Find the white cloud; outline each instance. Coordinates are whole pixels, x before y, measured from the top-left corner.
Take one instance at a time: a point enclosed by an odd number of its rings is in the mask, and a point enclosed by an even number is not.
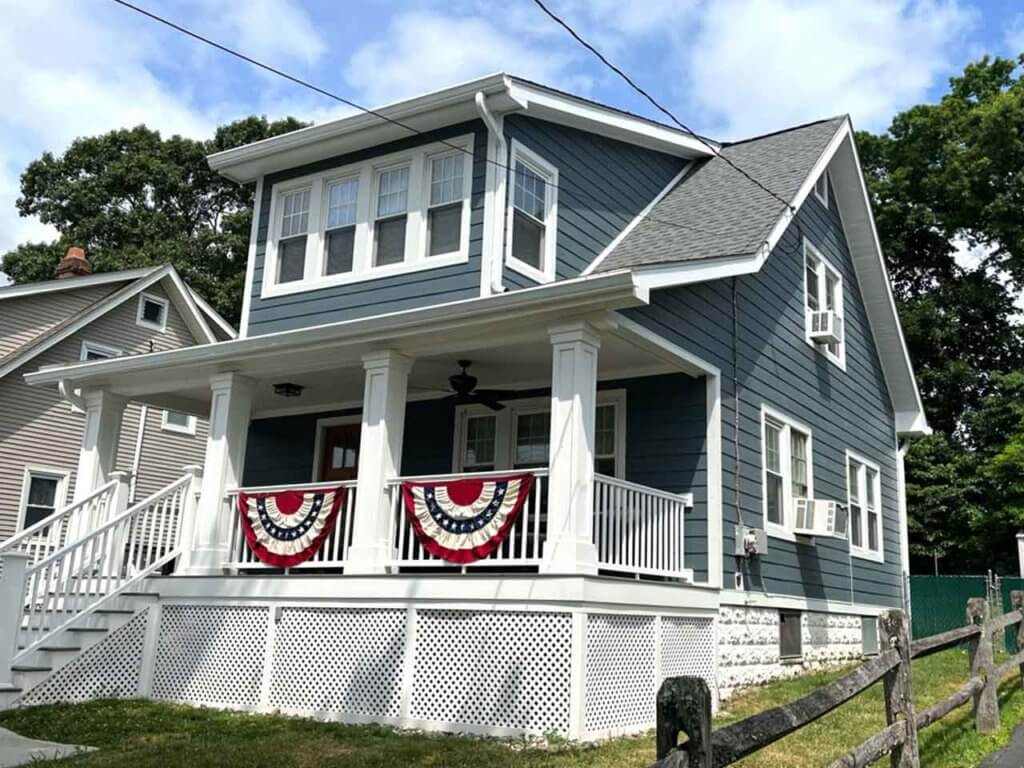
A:
[[[221,0],[212,3],[208,0],[204,0],[194,7],[204,15],[197,27],[209,27],[213,38],[230,40],[240,51],[251,57],[273,65],[297,61],[308,67],[316,63],[328,48],[307,13],[292,0],[247,0],[243,4],[233,0]]]
[[[833,0],[828,3],[806,3],[793,0],[718,0],[706,6],[696,35],[681,52],[680,70],[690,76],[680,93],[703,111],[704,123],[711,123],[730,137],[743,136],[849,111],[859,128],[884,129],[895,112],[925,97],[927,90],[954,65],[958,45],[974,23],[974,14],[952,0]]]
[[[1024,52],[1024,13],[1017,13],[1006,26],[1005,41],[1008,50],[1006,54],[1014,58]]]
[[[361,89],[368,106],[379,105],[499,71],[506,71],[580,92],[588,92],[592,78],[569,71],[578,54],[533,44],[506,28],[494,25],[484,18],[447,16],[428,12],[410,12],[396,16],[378,39],[364,45],[353,55],[346,72],[347,79],[353,86]]]

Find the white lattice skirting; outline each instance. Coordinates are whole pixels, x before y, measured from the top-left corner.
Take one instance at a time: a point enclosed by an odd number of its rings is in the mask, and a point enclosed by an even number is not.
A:
[[[655,724],[655,693],[663,678],[681,674],[701,675],[714,687],[715,631],[712,616],[631,615],[569,610],[471,610],[434,608],[172,603],[164,602],[141,614],[25,696],[23,703],[78,701],[101,696],[148,696],[155,699],[253,711],[277,711],[326,719],[500,735],[557,733],[568,738],[590,740],[646,730]]]

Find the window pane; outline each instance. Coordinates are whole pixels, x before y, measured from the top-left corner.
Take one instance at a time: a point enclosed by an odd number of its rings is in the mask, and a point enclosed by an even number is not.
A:
[[[781,611],[779,615],[780,627],[780,658],[798,658],[802,656],[802,642],[801,613]]]
[[[430,209],[428,214],[429,244],[428,254],[432,256],[459,251],[461,242],[462,202],[460,202],[440,207]]]
[[[375,243],[375,265],[380,266],[404,262],[406,225],[407,216],[403,215],[395,218],[377,221],[375,227],[376,232]]]
[[[532,466],[539,466],[548,464],[548,453],[550,434],[550,413],[545,413],[518,415],[516,428],[515,463],[517,468]]]
[[[164,306],[158,302],[146,300],[144,300],[142,316],[145,321],[154,324],[162,324]]]
[[[542,259],[544,232],[544,226],[517,209],[513,215],[512,255],[518,260],[538,269],[542,268]]]
[[[342,229],[331,230],[326,233],[326,242],[327,256],[325,270],[325,274],[330,275],[351,272],[353,268],[353,261],[355,234],[355,227],[350,226]]]
[[[104,351],[98,350],[94,348],[88,347],[85,349],[84,361],[92,361],[112,358],[113,355]]]
[[[44,506],[52,508],[55,506],[57,488],[59,481],[55,478],[36,476],[31,477],[27,502],[29,505],[38,506]]]
[[[874,469],[866,467],[866,506],[870,509],[876,509],[876,489],[877,473]]]
[[[616,470],[614,457],[609,457],[603,458],[597,457],[595,460],[595,472],[607,476],[614,477]]]
[[[28,528],[53,514],[56,510],[52,507],[40,507],[27,505],[25,509],[25,515],[23,528]],[[43,532],[52,529],[49,525]]]
[[[285,283],[300,280],[304,277],[306,242],[308,237],[303,236],[281,241],[278,248],[278,283]]]
[[[379,178],[377,216],[386,217],[406,212],[408,199],[409,167],[403,167],[381,173]]]
[[[819,309],[818,292],[818,282],[817,263],[808,257],[805,269],[806,291],[806,300],[807,308],[812,311],[816,311]]]
[[[282,200],[282,219],[280,237],[285,238],[305,234],[307,230],[310,195],[310,190],[306,189],[285,194]]]
[[[766,467],[770,472],[781,474],[780,437],[781,432],[781,428],[773,422],[766,421],[764,428],[765,459]]]
[[[354,225],[356,221],[356,213],[358,190],[358,179],[352,179],[331,183],[328,188],[328,213],[327,228],[333,228]]]
[[[477,469],[488,468],[493,468],[495,457],[495,446],[496,418],[492,416],[470,417],[466,425],[466,445],[463,463],[464,467]]]
[[[167,424],[187,429],[191,427],[191,417],[189,414],[173,411],[166,411],[166,422]]]
[[[600,456],[614,456],[615,452],[615,405],[605,405],[596,407],[595,420],[595,455]]]
[[[521,162],[517,162],[514,179],[514,195],[513,200],[515,208],[528,214],[534,218],[543,221],[545,217],[545,206],[546,184],[544,179]]]
[[[780,525],[783,524],[783,481],[781,476],[768,472],[766,479],[766,484],[767,516],[769,521]]]
[[[851,503],[850,508],[850,524],[851,544],[856,547],[863,547],[862,526],[862,509],[860,505]]]
[[[878,531],[878,516],[876,512],[869,510],[867,515],[868,531],[868,546],[869,550],[877,552],[879,550]]]
[[[431,179],[430,206],[441,205],[461,200],[463,188],[463,170],[464,154],[460,153],[433,159],[431,163]]]
[[[792,482],[792,493],[794,498],[807,498],[809,489],[808,472],[807,435],[791,429],[791,460]]]
[[[828,270],[826,273],[826,292],[825,297],[826,309],[835,310],[838,305],[837,297],[840,283],[837,277]]]
[[[859,477],[861,465],[857,462],[851,459],[848,465],[848,487],[850,502],[860,504]]]

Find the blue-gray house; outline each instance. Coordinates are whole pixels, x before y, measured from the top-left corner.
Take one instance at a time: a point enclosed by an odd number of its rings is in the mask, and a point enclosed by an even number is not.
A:
[[[256,185],[240,339],[206,346],[44,369],[28,376],[29,383],[83,391],[87,422],[78,475],[105,482],[116,469],[118,413],[128,399],[209,418],[205,465],[101,527],[65,551],[105,551],[115,577],[62,626],[67,632],[111,605],[128,606],[130,620],[81,658],[52,667],[19,695],[29,702],[82,694],[102,665],[132,696],[500,735],[556,731],[576,739],[601,738],[652,726],[655,690],[666,675],[703,674],[718,694],[807,667],[875,653],[877,613],[902,604],[908,552],[902,463],[906,442],[928,430],[886,275],[849,119],[839,117],[720,145],[634,115],[502,73],[214,155],[210,167],[238,183]],[[54,639],[36,634],[15,664]],[[30,579],[45,577],[46,561],[29,565]]]

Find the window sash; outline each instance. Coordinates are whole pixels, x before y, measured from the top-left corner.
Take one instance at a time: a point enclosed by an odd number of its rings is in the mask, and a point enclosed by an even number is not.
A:
[[[305,189],[287,192],[282,195],[282,213],[279,238],[284,239],[307,234],[311,189]]]
[[[546,194],[547,180],[543,175],[534,170],[521,160],[517,160],[514,175],[514,185],[513,204],[515,208],[542,225],[546,223]]]
[[[804,428],[793,425],[781,415],[776,415],[762,411],[762,431],[763,509],[766,525],[775,528],[778,533],[792,530],[795,520],[795,500],[799,498],[809,498],[813,496],[812,434]]]
[[[408,206],[410,165],[379,172],[378,179],[378,188],[376,210],[376,219],[382,219],[407,214]]]
[[[486,471],[495,469],[496,459],[497,437],[497,418],[493,415],[467,416],[465,426],[465,435],[462,460],[463,469],[469,471]]]
[[[428,207],[443,206],[451,203],[460,202],[464,199],[464,178],[463,174],[464,162],[464,153],[460,152],[430,159],[431,174],[430,181],[430,191]]]
[[[848,500],[850,509],[850,544],[853,549],[876,554],[881,553],[881,513],[878,501],[880,476],[878,469],[850,456],[847,463]]]
[[[326,231],[337,228],[356,226],[357,216],[359,185],[359,178],[353,178],[332,182],[327,185],[328,213],[325,227]]]

